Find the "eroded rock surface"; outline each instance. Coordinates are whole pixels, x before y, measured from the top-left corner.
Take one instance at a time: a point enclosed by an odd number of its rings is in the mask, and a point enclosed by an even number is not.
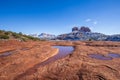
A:
[[[110,60],[101,60],[89,57],[88,55],[91,54],[100,54],[106,56],[109,54],[107,53],[115,53],[120,54],[120,42],[106,42],[98,41],[100,42],[95,41],[91,42],[84,42],[74,41],[75,42],[68,41],[52,42],[45,41],[47,42],[27,42],[23,43],[19,42],[15,44],[14,44],[10,42],[9,41],[10,45],[15,46],[8,49],[7,48],[4,50],[0,46],[1,54],[2,52],[2,51],[14,49],[17,50],[18,53],[5,57],[0,58],[0,80],[120,80],[120,58],[114,58]],[[55,55],[54,52],[55,54],[56,49],[49,46],[54,46],[52,45],[57,45],[74,46],[75,50],[69,55],[61,59],[59,59],[56,61],[40,67],[36,67],[35,65],[44,61],[45,59]],[[28,49],[23,50],[19,50],[24,47]],[[3,45],[0,45],[1,46],[3,46],[5,49],[6,45],[4,42],[5,46]],[[19,43],[19,48],[18,46]]]

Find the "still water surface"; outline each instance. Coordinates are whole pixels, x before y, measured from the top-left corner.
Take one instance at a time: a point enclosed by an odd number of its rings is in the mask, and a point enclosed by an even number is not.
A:
[[[90,54],[88,55],[89,57],[101,60],[111,60],[115,58],[120,58],[120,54],[114,53],[109,53],[105,56],[101,54]]]
[[[53,48],[58,48],[59,50],[59,52],[54,56],[39,64],[39,66],[42,65],[43,65],[43,66],[47,64],[55,61],[66,56],[70,54],[74,51],[74,48],[71,46],[53,46]]]

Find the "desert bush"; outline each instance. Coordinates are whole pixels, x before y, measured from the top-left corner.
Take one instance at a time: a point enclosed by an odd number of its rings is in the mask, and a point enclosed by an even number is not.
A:
[[[0,33],[3,33],[2,29],[1,31],[0,29]]]
[[[25,42],[29,39],[25,38],[21,38],[21,41],[25,41]]]
[[[0,39],[9,39],[9,36],[7,35],[0,35]]]
[[[16,38],[20,38],[20,35],[14,32],[13,34],[12,32],[12,36]]]
[[[7,35],[11,34],[8,32],[3,33],[6,35]]]
[[[23,35],[22,32],[17,33],[20,35]]]

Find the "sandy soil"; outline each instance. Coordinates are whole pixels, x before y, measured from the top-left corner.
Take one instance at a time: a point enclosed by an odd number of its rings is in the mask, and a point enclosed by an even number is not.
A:
[[[93,41],[87,41],[83,42],[77,41],[70,42],[72,41],[64,41],[58,42],[60,41],[55,42],[51,41],[46,42],[48,41],[43,42],[43,41],[38,42],[34,42],[28,41],[30,42],[9,41],[1,41],[0,44],[0,53],[3,54],[3,52],[10,51],[14,51],[14,54],[4,57],[0,57],[0,80],[120,80],[120,58],[114,58],[111,60],[101,60],[89,57],[88,55],[91,54],[101,54],[105,56],[107,56],[108,53],[116,53],[120,54],[120,42],[113,42]],[[60,59],[47,65],[39,67],[34,66],[44,61],[50,57],[55,55],[58,51],[58,50],[51,47],[53,45],[57,45],[74,46],[75,50],[74,49],[73,53],[62,59]]]

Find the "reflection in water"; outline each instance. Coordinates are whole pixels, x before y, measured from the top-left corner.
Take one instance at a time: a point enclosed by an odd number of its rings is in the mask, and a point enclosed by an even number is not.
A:
[[[33,67],[28,69],[28,70],[21,74],[15,77],[14,80],[20,79],[21,78],[25,76],[26,75],[30,75],[36,72],[37,71],[37,67],[38,68],[41,66],[45,66],[45,65],[55,61],[68,55],[68,54],[72,54],[70,53],[75,49],[71,46],[53,46],[54,48],[58,48],[59,50],[59,52],[54,56],[41,63],[39,63],[33,66]]]
[[[14,53],[16,52],[14,51],[10,50],[12,51],[8,51],[0,54],[0,57],[5,57],[13,54]]]
[[[39,64],[38,65],[38,66],[42,65],[43,66],[47,64],[57,60],[66,56],[71,53],[74,49],[72,46],[53,46],[54,48],[58,48],[59,50],[58,54],[54,56],[43,62]]]
[[[11,55],[15,53],[19,53],[18,52],[17,50],[11,50],[9,51],[5,51],[7,52],[0,53],[0,57],[6,57]],[[31,49],[26,47],[24,48],[18,49],[21,50],[26,51],[24,50],[28,50]]]
[[[107,55],[113,58],[120,58],[120,54],[114,53],[110,53]]]
[[[100,54],[89,54],[88,56],[92,58],[103,60],[112,60],[112,58],[111,57],[107,57]]]
[[[114,58],[120,58],[120,54],[114,53],[108,53],[108,55],[104,56],[101,54],[89,54],[88,56],[92,58],[103,60],[110,60]]]

